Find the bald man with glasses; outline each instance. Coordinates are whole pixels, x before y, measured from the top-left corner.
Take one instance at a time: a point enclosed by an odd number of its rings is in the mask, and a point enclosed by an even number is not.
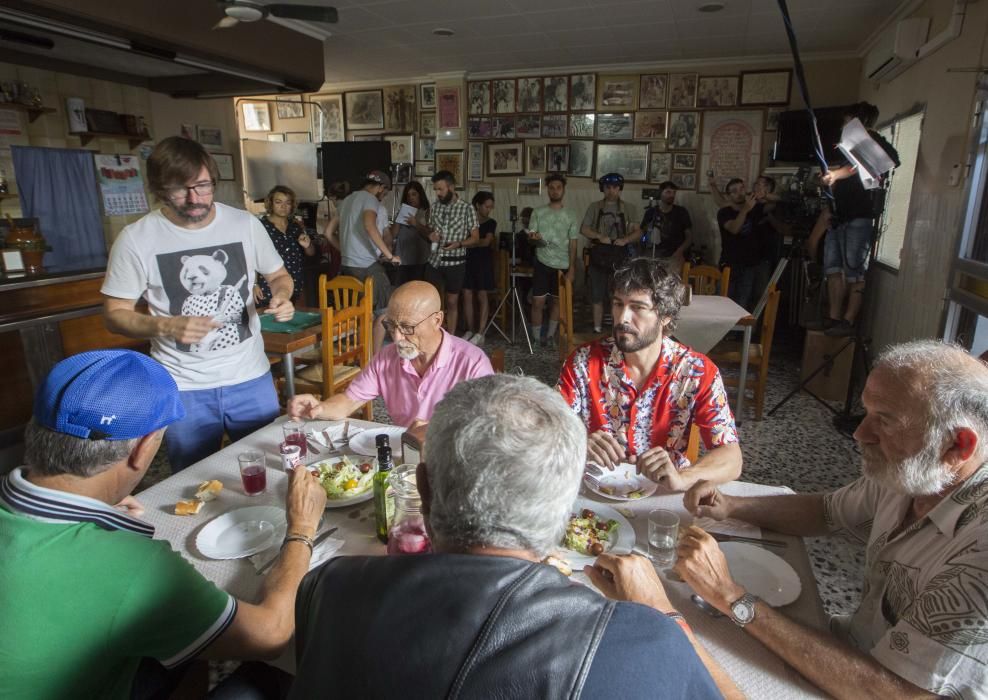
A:
[[[383,318],[383,326],[393,341],[374,356],[371,362],[343,392],[320,402],[316,397],[306,394],[293,397],[288,406],[288,413],[294,418],[336,420],[350,415],[366,402],[382,396],[394,424],[405,426],[429,421],[436,404],[459,382],[493,374],[490,358],[479,348],[443,330],[443,313],[438,289],[426,282],[414,281],[402,285],[392,294]]]

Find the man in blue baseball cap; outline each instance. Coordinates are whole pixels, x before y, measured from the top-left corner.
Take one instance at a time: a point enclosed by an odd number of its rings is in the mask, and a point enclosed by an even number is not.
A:
[[[291,475],[287,501],[288,533],[301,536],[286,542],[257,604],[241,603],[205,579],[164,541],[154,540],[154,527],[139,519],[144,510],[129,494],[144,476],[158,449],[167,426],[185,417],[174,378],[153,359],[130,350],[106,350],[77,354],[57,364],[36,392],[33,418],[25,432],[25,464],[0,480],[0,611],[4,633],[0,637],[0,698],[86,697],[148,697],[167,690],[182,677],[184,663],[196,657],[255,658],[276,656],[294,633],[293,609],[296,590],[308,567],[314,535],[325,504],[325,492],[305,469]]]

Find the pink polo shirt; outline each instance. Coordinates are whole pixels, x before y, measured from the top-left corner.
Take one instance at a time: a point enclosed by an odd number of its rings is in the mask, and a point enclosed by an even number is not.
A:
[[[390,344],[380,350],[370,363],[346,389],[346,395],[354,401],[368,401],[382,395],[392,420],[397,425],[408,426],[416,420],[430,421],[435,405],[459,382],[493,374],[490,360],[482,349],[443,330],[443,339],[437,354],[423,376],[419,376],[410,361],[399,357],[396,345]]]

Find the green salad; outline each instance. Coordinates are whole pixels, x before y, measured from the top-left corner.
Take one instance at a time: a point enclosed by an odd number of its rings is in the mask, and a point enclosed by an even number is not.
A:
[[[615,519],[602,520],[591,509],[583,509],[580,513],[571,515],[564,538],[563,545],[569,549],[590,556],[597,556],[608,550],[613,544],[616,539],[619,524]]]
[[[351,462],[349,455],[344,455],[342,458],[318,462],[309,466],[309,470],[316,468],[320,482],[326,492],[329,499],[345,499],[363,494],[372,488],[373,477],[376,470],[374,464],[369,460],[358,463]]]

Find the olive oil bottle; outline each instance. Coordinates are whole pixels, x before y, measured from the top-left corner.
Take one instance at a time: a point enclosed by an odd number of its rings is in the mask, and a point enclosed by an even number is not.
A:
[[[394,516],[394,498],[389,479],[393,466],[393,459],[388,434],[377,435],[378,468],[373,479],[373,496],[375,508],[375,521],[377,536],[382,542],[387,543],[388,535]]]

